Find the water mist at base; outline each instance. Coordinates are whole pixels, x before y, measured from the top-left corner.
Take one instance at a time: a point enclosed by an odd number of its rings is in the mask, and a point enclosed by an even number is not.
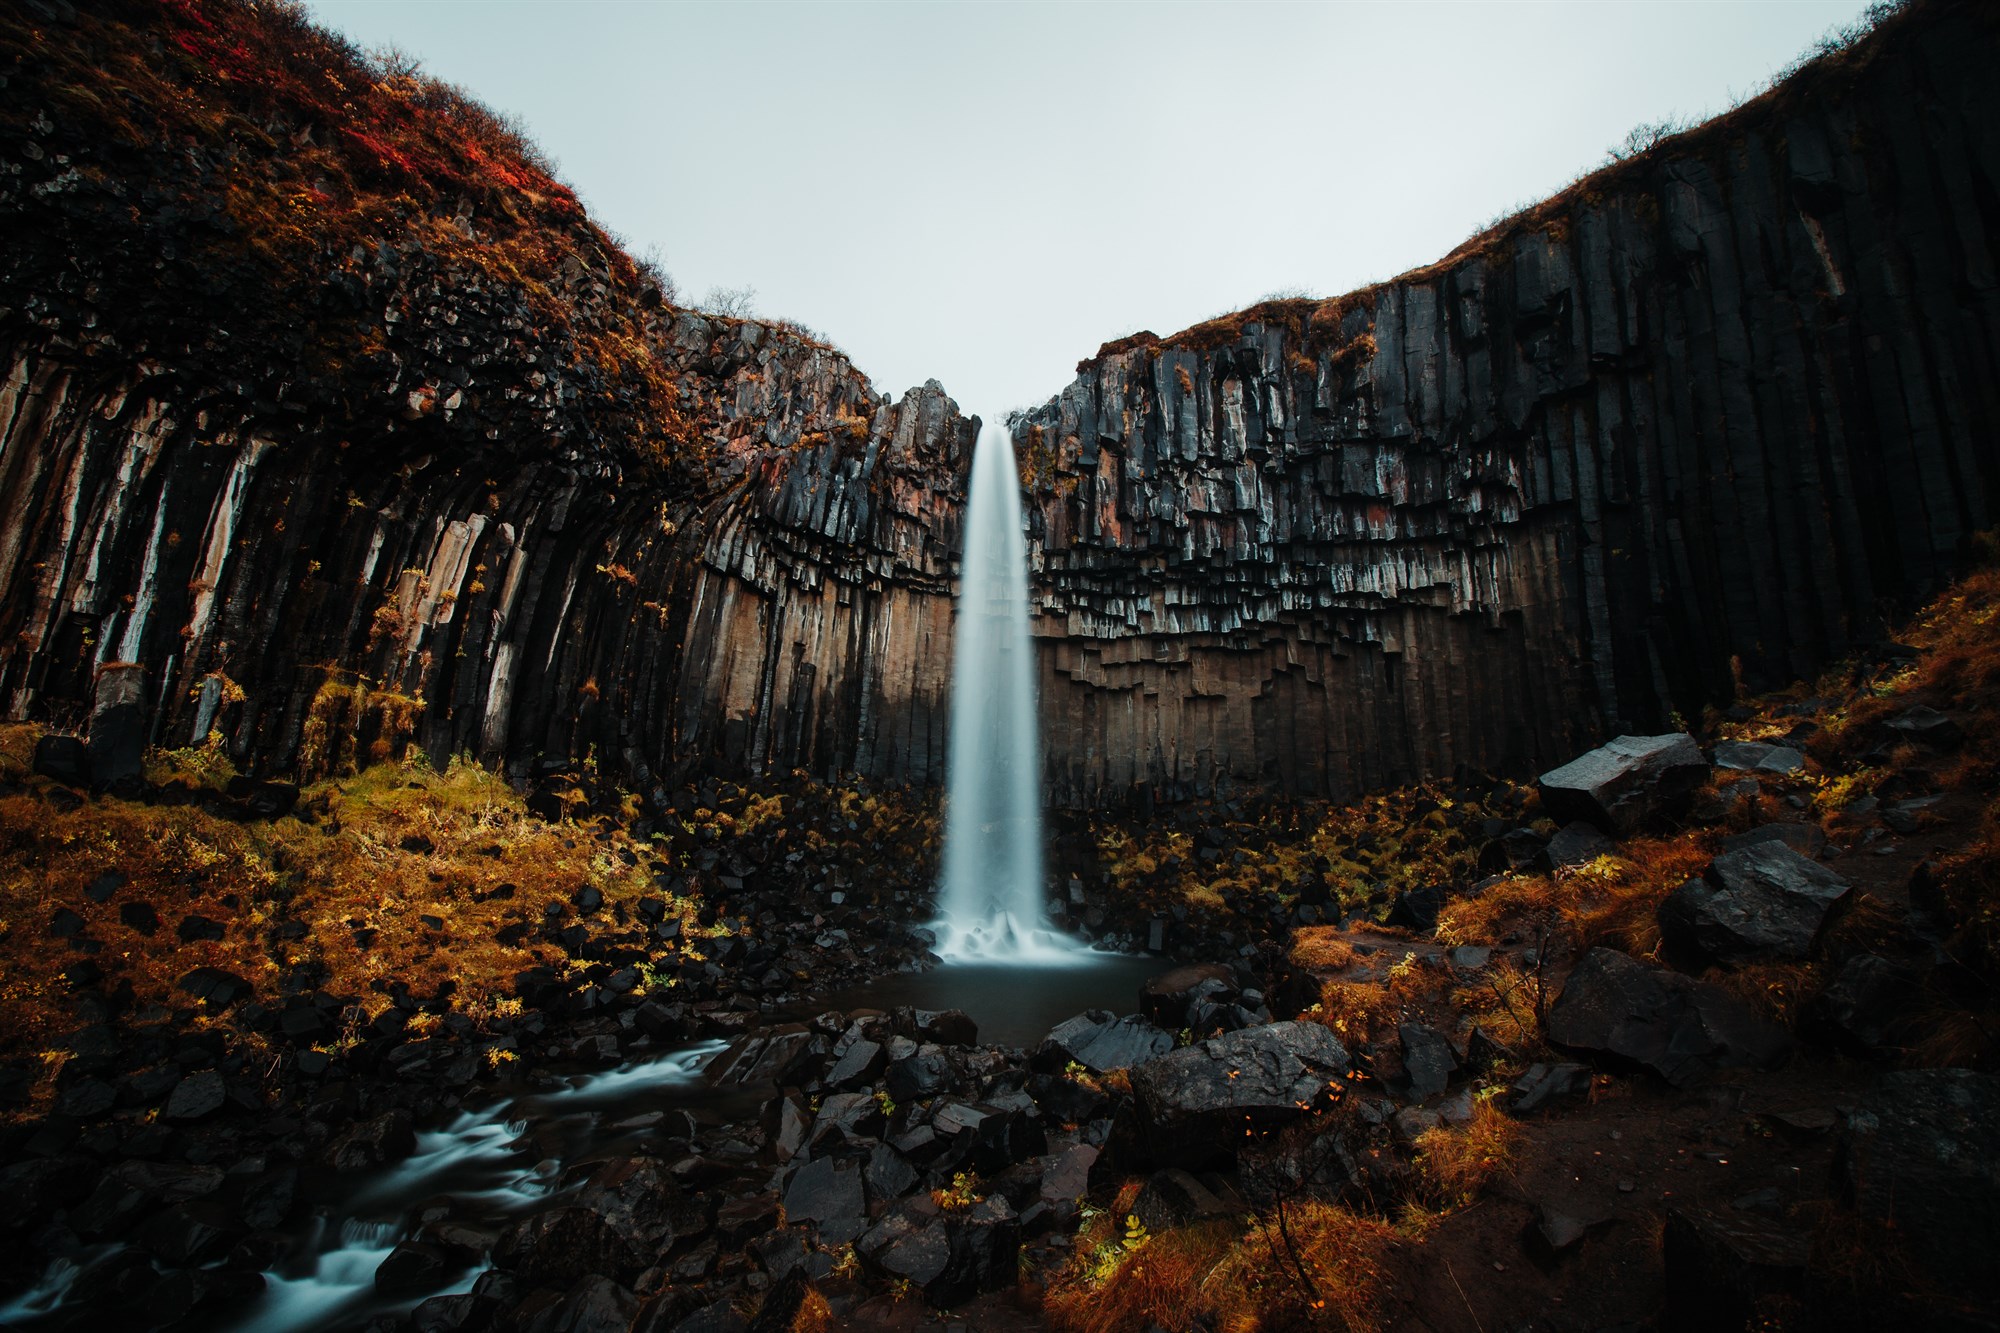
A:
[[[967,498],[965,539],[954,643],[952,714],[938,952],[947,961],[1061,962],[1088,956],[1078,946],[1051,931],[1044,920],[1040,773],[1020,484],[1010,435],[1002,425],[984,424],[975,447]]]

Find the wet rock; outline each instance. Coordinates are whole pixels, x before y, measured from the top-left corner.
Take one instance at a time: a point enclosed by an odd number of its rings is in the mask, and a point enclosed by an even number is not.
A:
[[[1398,1030],[1409,1094],[1412,1101],[1425,1101],[1446,1091],[1452,1076],[1458,1070],[1458,1062],[1447,1040],[1442,1033],[1421,1024],[1405,1023]]]
[[[1225,965],[1210,963],[1180,967],[1148,979],[1140,988],[1139,997],[1140,1012],[1149,1022],[1170,1031],[1187,1026],[1189,1006],[1198,998],[1233,998],[1237,992],[1234,972]]]
[[[602,1275],[590,1274],[578,1278],[558,1305],[527,1325],[522,1333],[628,1333],[639,1311],[639,1300],[630,1290]]]
[[[1537,863],[1543,868],[1552,870],[1584,865],[1601,856],[1612,855],[1617,851],[1616,844],[1599,830],[1596,825],[1582,821],[1574,821],[1562,827],[1547,843]]]
[[[1674,1333],[1707,1333],[1715,1329],[1755,1327],[1773,1298],[1795,1297],[1802,1289],[1810,1248],[1809,1238],[1797,1226],[1742,1212],[1723,1213],[1692,1207],[1670,1209],[1662,1242],[1666,1279],[1666,1327]]]
[[[723,1204],[717,1213],[715,1227],[718,1236],[727,1244],[740,1246],[773,1228],[777,1222],[780,1199],[776,1192],[767,1192],[731,1199]]]
[[[1860,1215],[1890,1230],[1900,1244],[1901,1258],[1928,1273],[1936,1282],[1976,1303],[2000,1301],[2000,1269],[1992,1261],[2000,1251],[2000,1076],[1959,1069],[1926,1069],[1887,1073],[1847,1120],[1837,1164],[1838,1176]]]
[[[1774,1069],[1789,1057],[1792,1044],[1784,1032],[1720,989],[1675,972],[1646,964],[1614,950],[1600,947],[1589,950],[1570,975],[1548,1015],[1547,1036],[1558,1047],[1613,1059],[1650,1070],[1678,1086],[1694,1083],[1724,1068],[1741,1064]]]
[[[866,1152],[879,1139],[886,1124],[886,1115],[873,1094],[857,1092],[835,1094],[824,1097],[808,1138],[809,1150],[816,1156],[844,1147],[852,1147]]]
[[[816,1222],[822,1242],[839,1245],[857,1238],[866,1225],[866,1207],[863,1185],[863,1174],[858,1163],[821,1158],[806,1163],[795,1171],[782,1199],[787,1222]]]
[[[1621,736],[1540,777],[1539,787],[1544,807],[1551,817],[1563,822],[1585,820],[1612,834],[1623,836],[1640,830],[1683,805],[1688,797],[1708,780],[1709,764],[1692,737],[1683,732],[1652,736]]]
[[[335,1171],[348,1172],[367,1170],[400,1160],[415,1150],[415,1138],[410,1115],[406,1110],[394,1109],[354,1126],[333,1143],[329,1151],[329,1160]]]
[[[1765,841],[1717,856],[1702,879],[1688,881],[1662,901],[1657,913],[1667,946],[1685,955],[1725,962],[1804,959],[1811,953],[1832,915],[1852,891],[1848,882],[1836,872],[1797,853],[1782,841]]]
[[[942,1048],[934,1044],[925,1044],[906,1056],[889,1065],[884,1073],[884,1088],[897,1103],[915,1103],[933,1098],[949,1090],[953,1084],[952,1068]]]
[[[939,1171],[969,1170],[988,1176],[1047,1151],[1046,1136],[1028,1101],[1025,1105],[974,1104],[949,1102],[937,1107],[929,1127],[943,1145],[934,1162]]]
[[[189,1075],[176,1085],[162,1113],[166,1120],[178,1122],[191,1122],[206,1119],[222,1109],[227,1099],[227,1089],[221,1074],[213,1070],[205,1070]]]
[[[440,1285],[451,1267],[443,1251],[434,1246],[417,1241],[403,1241],[398,1244],[376,1269],[373,1281],[377,1289],[386,1293],[399,1294],[420,1291]]]
[[[863,1169],[863,1182],[869,1205],[877,1209],[905,1196],[918,1187],[922,1178],[914,1166],[890,1145],[881,1143],[872,1151]]]
[[[1794,748],[1763,743],[1725,740],[1717,743],[1713,750],[1716,768],[1733,771],[1759,772],[1780,775],[1792,774],[1804,770],[1805,756]]]
[[[1339,1088],[1351,1065],[1347,1052],[1324,1026],[1289,1020],[1206,1040],[1132,1068],[1134,1133],[1123,1145],[1138,1157],[1194,1170],[1231,1162],[1245,1137],[1280,1126],[1327,1102]]]
[[[1095,1073],[1133,1067],[1174,1048],[1174,1037],[1136,1014],[1120,1018],[1105,1010],[1091,1010],[1056,1025],[1037,1051],[1037,1062],[1046,1067],[1061,1068],[1072,1061]]]
[[[887,1064],[886,1050],[881,1044],[861,1037],[850,1043],[825,1075],[827,1085],[844,1090],[854,1090],[872,1082]]]
[[[963,1209],[943,1211],[927,1196],[918,1196],[900,1205],[864,1236],[857,1249],[870,1264],[888,1276],[910,1282],[935,1306],[950,1307],[984,1291],[1010,1287],[1017,1278],[1020,1231],[1018,1216],[1003,1196],[991,1195]]]
[[[978,1040],[978,1025],[960,1009],[939,1011],[919,1010],[910,1011],[907,1024],[899,1021],[897,1028],[900,1033],[922,1043],[934,1043],[941,1046],[973,1046]]]

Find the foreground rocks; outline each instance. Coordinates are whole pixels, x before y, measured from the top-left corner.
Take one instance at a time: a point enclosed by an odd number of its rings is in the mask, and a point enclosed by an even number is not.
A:
[[[1795,851],[1786,841],[1768,839],[1718,855],[1702,879],[1689,881],[1663,901],[1657,913],[1666,943],[1688,956],[1729,963],[1763,960],[1795,961],[1809,957],[1834,914],[1847,901],[1852,889],[1846,878]]]
[[[1540,777],[1539,786],[1545,810],[1558,821],[1583,820],[1614,836],[1638,832],[1681,806],[1709,776],[1709,763],[1694,739],[1683,732],[1664,735],[1619,737]]]
[[[1352,1064],[1347,1051],[1326,1027],[1290,1020],[1210,1038],[1132,1069],[1134,1117],[1120,1146],[1135,1159],[1194,1170],[1232,1162],[1244,1140],[1280,1127],[1341,1097]]]
[[[1550,1010],[1547,1025],[1549,1040],[1563,1048],[1647,1069],[1677,1086],[1691,1084],[1737,1064],[1767,1069],[1781,1065],[1791,1054],[1791,1042],[1786,1033],[1713,985],[1639,961],[1609,948],[1592,948],[1579,961]]]

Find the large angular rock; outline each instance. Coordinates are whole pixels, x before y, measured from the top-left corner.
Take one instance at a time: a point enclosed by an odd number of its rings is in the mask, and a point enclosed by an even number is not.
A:
[[[1127,1145],[1146,1159],[1191,1170],[1231,1162],[1247,1136],[1284,1125],[1336,1096],[1350,1067],[1349,1055],[1329,1030],[1316,1023],[1289,1021],[1232,1032],[1162,1056],[1132,1069],[1134,1132]]]
[[[1058,1067],[1073,1061],[1093,1072],[1132,1068],[1174,1048],[1174,1037],[1138,1015],[1116,1017],[1106,1010],[1091,1010],[1067,1020],[1053,1028],[1037,1053],[1041,1063]]]
[[[844,1243],[857,1237],[865,1227],[866,1213],[862,1171],[856,1162],[819,1159],[802,1165],[792,1177],[782,1200],[788,1223],[817,1222],[821,1239],[830,1244]]]
[[[1793,850],[1787,843],[1773,839],[1717,855],[1702,879],[1688,881],[1664,900],[1657,911],[1663,936],[1670,948],[1690,955],[1727,963],[1757,960],[1798,960],[1809,956],[1833,913],[1847,899],[1852,887],[1841,875]]]
[[[88,737],[90,772],[96,786],[130,795],[143,786],[143,756],[147,741],[146,692],[146,668],[136,663],[112,663],[99,667]]]
[[[1812,1007],[1815,1018],[1836,1041],[1860,1055],[1880,1055],[1905,1045],[1914,1027],[1924,978],[1914,965],[1864,953],[1848,960]]]
[[[1017,1278],[1020,1237],[1019,1218],[1004,1196],[994,1194],[962,1209],[942,1210],[929,1196],[919,1195],[898,1206],[864,1236],[856,1248],[875,1267],[892,1278],[909,1281],[933,1305],[949,1307],[980,1293],[1012,1285]]]
[[[1547,1037],[1559,1047],[1646,1068],[1677,1085],[1691,1084],[1725,1067],[1745,1065],[1774,1069],[1788,1057],[1792,1044],[1784,1031],[1714,986],[1601,947],[1591,949],[1576,966],[1548,1015]]]
[[[2000,1301],[2000,1200],[2000,1076],[1959,1069],[1929,1069],[1889,1073],[1848,1119],[1837,1170],[1858,1211],[1899,1237],[1903,1258],[1927,1271],[1937,1283],[1976,1302]]]
[[[1709,764],[1692,737],[1683,732],[1656,736],[1621,736],[1540,777],[1539,784],[1543,805],[1549,816],[1559,821],[1586,820],[1615,835],[1631,834],[1673,810],[1708,779]]]
[[[1669,1212],[1663,1242],[1666,1283],[1666,1328],[1674,1333],[1707,1333],[1711,1330],[1756,1327],[1759,1308],[1770,1299],[1794,1296],[1803,1288],[1811,1237],[1801,1228],[1743,1211],[1724,1212],[1680,1207]]]

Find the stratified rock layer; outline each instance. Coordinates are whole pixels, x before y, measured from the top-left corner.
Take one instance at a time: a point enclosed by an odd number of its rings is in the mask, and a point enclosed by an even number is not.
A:
[[[2000,307],[1993,239],[2000,219],[2000,40],[1991,6],[1929,0],[1755,104],[1592,178],[1435,267],[1333,302],[1276,302],[1177,336],[1109,345],[1058,398],[1016,423],[1029,511],[1048,793],[1066,805],[1257,784],[1328,796],[1469,768],[1531,773],[1620,731],[1656,731],[1735,688],[1803,674],[1878,631],[1877,608],[1929,590],[1993,513],[2000,472]],[[319,772],[413,739],[438,757],[465,751],[525,772],[596,756],[642,787],[702,770],[942,780],[952,592],[971,425],[935,384],[890,404],[835,351],[789,327],[704,317],[646,297],[602,235],[567,221],[562,259],[536,287],[484,262],[488,213],[406,218],[406,231],[271,270],[238,234],[239,183],[265,163],[254,135],[168,153],[87,130],[74,101],[23,55],[0,92],[0,695],[7,715],[81,722],[105,679],[150,742],[183,745],[219,730],[246,766]],[[259,111],[270,155],[312,131]],[[72,38],[59,23],[35,34],[38,54]],[[537,314],[557,291],[569,324]]]

